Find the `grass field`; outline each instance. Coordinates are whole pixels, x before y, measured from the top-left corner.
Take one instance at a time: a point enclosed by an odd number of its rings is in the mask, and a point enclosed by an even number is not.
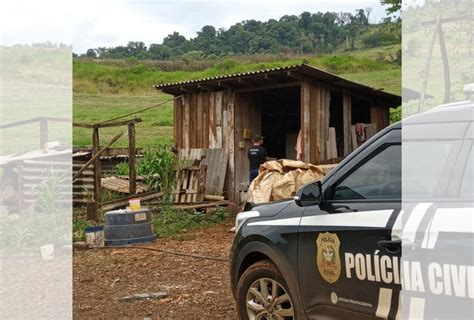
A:
[[[401,94],[401,68],[392,61],[400,46],[390,46],[361,51],[321,56],[304,56],[293,58],[274,57],[274,62],[267,56],[260,61],[257,57],[247,57],[219,60],[209,67],[209,62],[203,63],[204,69],[199,70],[200,64],[189,65],[187,71],[185,63],[179,67],[183,70],[163,71],[159,65],[151,61],[141,63],[124,61],[74,61],[74,76],[73,117],[75,122],[88,123],[96,123],[145,108],[172,99],[172,96],[160,93],[153,88],[152,84],[196,79],[225,74],[257,70],[301,63],[304,59],[310,64],[331,72],[339,74],[349,79],[394,93]],[[171,143],[173,138],[173,117],[172,102],[170,101],[159,107],[136,115],[144,121],[137,125],[137,147],[153,147],[160,143]],[[73,135],[74,146],[91,146],[91,129],[74,128]],[[126,127],[101,129],[101,145],[105,144],[116,134]],[[123,137],[113,145],[118,148],[127,146],[127,139]]]
[[[156,93],[152,95],[88,95],[74,94],[74,100],[73,117],[75,122],[88,123],[96,123],[139,110],[145,107],[157,104],[172,99],[172,96]],[[161,106],[136,115],[144,121],[136,125],[137,147],[153,147],[160,143],[171,144],[173,137],[173,115],[172,102],[170,101]],[[73,128],[73,142],[74,146],[91,146],[92,130],[83,128]],[[106,144],[113,136],[122,131],[126,131],[126,127],[104,128],[100,130],[100,137],[101,145]],[[128,142],[125,135],[114,144],[114,147],[127,147]]]

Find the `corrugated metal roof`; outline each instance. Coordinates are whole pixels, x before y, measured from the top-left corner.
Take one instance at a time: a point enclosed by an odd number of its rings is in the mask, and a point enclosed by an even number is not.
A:
[[[161,84],[154,85],[155,88],[159,89],[168,87],[179,86],[190,84],[196,84],[209,81],[218,80],[223,80],[241,77],[244,76],[259,75],[257,74],[271,73],[277,71],[289,71],[292,69],[298,69],[306,64],[299,64],[297,65],[292,65],[280,67],[265,69],[254,71],[224,75],[217,76],[211,77],[185,81]]]
[[[293,81],[292,77],[297,76],[302,76],[307,79],[311,79],[329,82],[333,85],[351,89],[385,99],[390,100],[393,106],[401,104],[401,96],[386,92],[381,89],[375,88],[349,80],[337,75],[306,64],[292,65],[234,74],[223,75],[199,79],[171,83],[157,84],[154,87],[168,93],[176,94],[184,89],[189,89],[202,84],[208,84],[221,85],[221,82],[230,82],[242,78],[250,79],[255,76],[270,75],[274,74],[280,77],[285,77],[288,82]],[[289,72],[295,73],[291,76]],[[255,86],[250,84],[250,87]]]

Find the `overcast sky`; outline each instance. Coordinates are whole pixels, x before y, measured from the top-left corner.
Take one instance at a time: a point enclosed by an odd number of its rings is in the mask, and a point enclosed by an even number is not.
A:
[[[212,25],[218,28],[227,28],[241,20],[254,19],[264,21],[272,18],[277,19],[286,14],[299,15],[302,11],[317,12],[333,11],[337,12],[344,11],[354,12],[358,8],[372,8],[371,21],[379,20],[385,16],[384,8],[380,4],[380,0],[285,0],[245,0],[239,1],[211,0],[203,1],[181,0],[91,0],[72,1],[58,0],[28,1],[19,0],[15,1],[2,1],[0,17],[1,36],[0,43],[6,45],[29,43],[45,41],[73,43],[74,52],[82,53],[90,48],[126,45],[128,41],[143,41],[148,45],[152,43],[161,43],[163,38],[176,30],[188,38],[195,36],[197,31],[204,25]]]

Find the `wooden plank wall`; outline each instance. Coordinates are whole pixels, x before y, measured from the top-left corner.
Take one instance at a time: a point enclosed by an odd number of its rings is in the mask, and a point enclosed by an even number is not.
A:
[[[376,106],[372,106],[370,109],[371,115],[371,123],[374,123],[376,132],[383,130],[386,127],[390,124],[390,113],[388,108],[385,108]]]
[[[228,163],[224,185],[224,195],[228,196],[229,200],[234,201],[234,197],[235,183],[234,176],[235,172],[234,167],[234,161],[235,151],[234,142],[235,128],[234,130],[235,120],[234,116],[235,114],[235,106],[234,102],[235,98],[235,94],[229,91],[228,90],[223,97],[221,105],[216,108],[216,110],[222,109],[222,148],[228,150],[229,154],[228,159]]]
[[[349,90],[343,88],[343,140],[344,150],[343,157],[347,156],[352,150],[351,136],[352,117],[352,113],[351,94]]]
[[[223,148],[228,150],[229,158],[224,189],[230,196],[234,189],[234,150],[234,93],[229,90],[225,91],[207,92],[201,92],[186,94],[174,101],[174,139],[176,144],[179,149],[186,149],[199,148],[203,149],[214,148]]]
[[[212,92],[199,92],[186,94],[174,101],[174,134],[175,142],[180,149],[201,148],[222,148],[228,150],[229,155],[223,194],[233,201],[238,199],[238,192],[241,188],[241,183],[247,181],[248,169],[247,149],[251,144],[251,140],[243,140],[243,129],[250,129],[253,136],[261,133],[261,104],[259,92],[235,93],[229,90]],[[304,81],[301,86],[301,124],[303,144],[303,160],[316,164],[326,159],[328,153],[326,150],[329,137],[330,109],[330,85],[320,82]],[[345,155],[350,152],[352,144],[350,131],[351,127],[351,92],[343,89],[343,111]],[[371,122],[375,124],[377,132],[389,125],[389,110],[375,105],[371,107]],[[244,148],[240,149],[238,144],[242,141],[246,142]]]
[[[245,93],[237,93],[235,97],[235,138],[234,142],[235,148],[234,162],[235,166],[235,174],[234,176],[235,184],[234,188],[235,192],[235,197],[239,196],[239,192],[242,188],[242,184],[248,182],[249,164],[247,152],[253,143],[253,138],[257,135],[261,135],[261,112],[262,100],[260,94],[253,92],[247,92]],[[243,129],[250,129],[251,133],[251,139],[243,139]],[[239,143],[244,141],[244,148],[240,148]]]
[[[329,137],[330,103],[330,92],[329,88],[326,84],[314,82],[304,82],[301,87],[301,121],[302,125],[303,155],[303,161],[310,162],[316,164],[324,160],[326,156],[326,143]]]

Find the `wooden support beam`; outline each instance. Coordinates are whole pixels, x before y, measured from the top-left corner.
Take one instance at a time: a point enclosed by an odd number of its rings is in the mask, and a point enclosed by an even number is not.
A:
[[[295,81],[297,82],[291,82],[274,85],[270,85],[256,86],[247,88],[237,89],[233,91],[237,93],[256,91],[266,90],[282,88],[287,87],[293,87],[300,86],[301,82],[299,81]]]
[[[294,79],[296,80],[303,81],[307,80],[307,78],[303,76],[292,71],[287,71],[286,73],[289,77]]]
[[[250,79],[238,78],[238,83],[246,86],[250,86],[255,85],[250,81],[248,80]]]
[[[188,89],[182,86],[181,86],[179,90],[186,93],[194,93],[194,91]]]
[[[114,137],[113,138],[105,147],[96,152],[95,153],[92,158],[87,161],[73,177],[73,181],[93,162],[100,160],[100,155],[106,150],[116,141],[124,134],[122,132]],[[94,139],[94,141],[98,141],[98,139]],[[100,180],[99,183],[100,185]]]
[[[94,173],[93,177],[94,191],[94,202],[97,204],[101,202],[101,168],[99,148],[99,128],[94,126],[92,140],[93,144],[92,151],[92,157],[76,174],[73,178],[73,183],[75,178],[77,178],[82,171],[86,169],[89,164],[93,162],[94,164]],[[88,213],[91,219],[98,220],[97,205],[90,208],[92,212]]]
[[[94,125],[93,124],[77,123],[73,123],[72,126],[75,127],[86,128],[93,129],[94,127]]]
[[[264,79],[268,82],[269,82],[273,84],[281,84],[281,82],[277,80],[276,79],[276,78],[270,75],[266,74],[265,76],[264,74]]]
[[[215,88],[211,86],[202,84],[198,84],[198,88],[202,90],[210,92],[215,91]]]
[[[38,117],[36,118],[35,118],[24,120],[14,122],[6,124],[0,125],[0,129],[4,129],[23,125],[42,121],[43,119],[48,121],[63,122],[70,122],[70,120],[69,119],[54,117]]]
[[[134,123],[130,123],[128,124],[129,152],[129,194],[131,195],[135,195],[136,193],[136,161],[135,138],[135,125]]]
[[[114,122],[106,122],[95,124],[74,123],[73,122],[73,127],[92,128],[96,127],[99,128],[115,127],[120,126],[127,125],[131,123],[138,123],[142,121],[141,118],[137,118],[133,119]]]
[[[307,83],[303,83],[301,87],[301,116],[302,150],[302,160],[306,162],[311,162],[311,138],[310,140],[311,135],[310,108],[311,108],[310,93],[310,85]]]
[[[139,123],[142,121],[141,118],[135,118],[135,119],[119,121],[115,122],[110,122],[97,124],[98,129],[99,128],[114,127],[127,125],[132,124]]]
[[[231,84],[231,81],[230,83],[226,82],[225,83],[221,81],[220,81],[216,84],[220,87],[225,88],[231,90],[235,88],[236,87],[228,84]]]
[[[351,94],[349,90],[345,89],[343,91],[343,148],[344,152],[343,155],[345,157],[350,154],[352,150],[351,145],[352,147],[351,136],[351,116],[352,112],[351,103]]]

